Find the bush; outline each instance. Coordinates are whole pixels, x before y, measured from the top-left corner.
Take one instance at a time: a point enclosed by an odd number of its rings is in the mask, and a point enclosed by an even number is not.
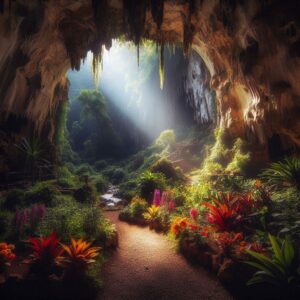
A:
[[[180,180],[184,180],[184,174],[183,174],[181,169],[179,168],[175,168],[171,162],[167,159],[165,158],[161,158],[161,159],[154,163],[150,168],[151,172],[156,173],[162,173],[167,179],[176,180],[174,181]]]
[[[145,213],[148,207],[148,206],[147,202],[143,199],[138,197],[134,197],[129,205],[129,212],[130,216],[135,218],[140,217]]]
[[[112,180],[112,183],[117,184],[121,182],[125,176],[125,172],[122,168],[118,168],[114,170],[111,180]]]
[[[86,183],[81,187],[74,191],[74,198],[78,201],[82,203],[95,203],[97,199],[97,195],[95,186],[94,185],[90,183]]]
[[[96,188],[98,193],[105,193],[108,188],[108,182],[106,178],[102,175],[100,174],[92,177],[92,181]]]
[[[139,186],[140,196],[145,199],[149,202],[151,202],[153,197],[153,193],[155,189],[165,190],[167,185],[166,183],[166,179],[164,175],[160,173],[153,173],[149,171],[146,171],[141,177],[139,181]]]
[[[31,187],[25,192],[24,197],[25,205],[28,206],[35,203],[43,203],[48,206],[50,206],[54,197],[59,194],[60,194],[59,190],[55,187],[54,182],[55,181],[42,181],[44,182],[39,182],[35,184],[35,185]]]
[[[82,164],[77,168],[76,173],[78,175],[91,175],[95,173],[93,168],[88,164]]]
[[[96,170],[99,171],[100,171],[108,166],[108,165],[107,161],[103,160],[100,160],[96,161],[94,165]]]
[[[156,145],[163,148],[164,149],[170,149],[174,146],[176,138],[175,135],[174,131],[170,129],[167,129],[160,133],[159,137],[156,139],[155,144]]]
[[[119,197],[127,201],[128,201],[131,199],[137,194],[138,182],[136,179],[133,179],[129,180],[120,184],[119,186],[119,190],[117,194],[117,197]]]
[[[67,188],[72,188],[78,185],[78,181],[75,175],[73,174],[72,173],[68,167],[64,165],[64,166],[58,168],[57,171],[57,182],[59,186]]]

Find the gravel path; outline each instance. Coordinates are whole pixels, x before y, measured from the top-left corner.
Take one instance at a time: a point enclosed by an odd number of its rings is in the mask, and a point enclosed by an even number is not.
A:
[[[172,248],[172,244],[162,236],[149,230],[148,228],[143,228],[118,221],[118,212],[107,212],[106,217],[116,224],[119,234],[119,248],[113,255],[105,265],[103,270],[104,290],[98,299],[117,300],[121,299],[124,300],[151,300],[173,300],[180,299],[184,300],[215,299],[219,300],[226,299],[232,299],[228,292],[204,269],[194,268],[182,257],[175,252]]]

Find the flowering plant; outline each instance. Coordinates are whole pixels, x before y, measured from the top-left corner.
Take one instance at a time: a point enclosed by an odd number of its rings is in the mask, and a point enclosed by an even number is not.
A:
[[[10,266],[10,262],[16,258],[16,256],[14,252],[15,246],[12,244],[10,244],[3,242],[1,243],[0,244],[0,271],[4,271],[7,266]]]
[[[243,239],[243,237],[241,233],[226,232],[222,232],[215,235],[216,240],[219,247],[222,251],[225,256],[230,257],[232,256],[239,245],[239,244]]]
[[[101,247],[92,247],[90,242],[85,241],[81,239],[77,240],[71,239],[71,244],[70,246],[62,244],[62,249],[66,252],[67,256],[62,259],[63,265],[66,269],[81,273],[85,272],[89,265],[95,262],[95,258],[99,255]]]

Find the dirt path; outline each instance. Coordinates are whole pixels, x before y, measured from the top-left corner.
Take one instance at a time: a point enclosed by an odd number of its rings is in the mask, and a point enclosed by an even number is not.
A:
[[[107,212],[106,215],[112,222],[116,224],[119,234],[119,248],[108,261],[103,270],[104,290],[98,299],[113,300],[151,300],[173,300],[180,299],[185,300],[214,299],[218,300],[227,299],[232,299],[226,290],[210,275],[203,269],[195,269],[182,257],[176,253],[171,244],[163,237],[151,231],[147,228],[143,228],[118,221],[118,212]]]

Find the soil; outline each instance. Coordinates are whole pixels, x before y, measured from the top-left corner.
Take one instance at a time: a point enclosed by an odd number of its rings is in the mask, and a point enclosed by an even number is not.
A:
[[[213,299],[234,299],[222,286],[214,276],[204,269],[190,265],[181,255],[177,254],[172,243],[165,238],[167,237],[149,230],[149,228],[144,228],[129,224],[118,220],[118,212],[106,212],[106,217],[116,224],[119,235],[119,247],[116,251],[104,266],[102,275],[104,283],[104,288],[98,299],[116,300],[120,299],[127,300],[166,300],[170,299],[174,300],[179,299],[185,300]]]

